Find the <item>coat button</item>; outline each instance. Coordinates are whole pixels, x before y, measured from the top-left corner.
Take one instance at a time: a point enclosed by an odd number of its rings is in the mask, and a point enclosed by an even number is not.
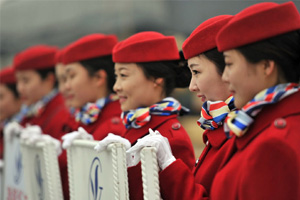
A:
[[[172,124],[172,129],[176,130],[180,129],[181,125],[181,124],[177,122],[177,123]]]
[[[119,124],[120,122],[120,118],[118,117],[113,117],[111,120],[112,124]]]
[[[281,129],[285,128],[286,126],[286,120],[282,118],[277,118],[279,119],[275,119],[274,124],[275,127]]]
[[[195,163],[195,167],[196,167],[199,161],[199,159],[197,159]]]

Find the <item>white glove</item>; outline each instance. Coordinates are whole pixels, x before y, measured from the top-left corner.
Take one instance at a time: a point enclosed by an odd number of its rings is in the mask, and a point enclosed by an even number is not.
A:
[[[116,135],[112,133],[109,133],[108,136],[106,136],[103,140],[99,141],[99,143],[93,148],[98,152],[100,152],[106,150],[108,145],[114,143],[121,143],[125,145],[126,150],[130,148],[131,147],[131,143],[126,139],[120,136]]]
[[[70,147],[74,140],[79,139],[90,140],[94,140],[93,136],[87,132],[84,128],[80,127],[79,127],[77,131],[75,131],[68,133],[63,136],[62,137],[63,143],[62,145],[63,149],[66,149]]]
[[[8,123],[4,128],[4,134],[7,141],[11,142],[13,137],[16,136],[18,136],[21,132],[23,128],[19,123],[15,122],[10,122],[12,123]]]
[[[39,142],[44,142],[50,144],[54,144],[56,152],[58,156],[62,153],[61,144],[62,143],[58,140],[54,138],[49,135],[45,134],[36,134],[34,135],[33,135],[26,140],[22,140],[28,145],[35,145]]]
[[[43,133],[41,127],[37,125],[26,125],[26,127],[21,131],[20,138],[22,141],[26,143],[28,139],[29,141],[31,137],[38,135],[42,135]]]
[[[149,129],[149,135],[137,140],[137,143],[126,152],[127,154],[127,162],[131,157],[131,161],[129,161],[130,165],[128,166],[132,166],[137,165],[140,160],[140,151],[145,147],[155,147],[156,149],[157,157],[159,166],[161,170],[163,170],[173,162],[176,160],[172,153],[171,148],[169,142],[167,138],[162,136],[157,130],[154,133],[152,129]]]

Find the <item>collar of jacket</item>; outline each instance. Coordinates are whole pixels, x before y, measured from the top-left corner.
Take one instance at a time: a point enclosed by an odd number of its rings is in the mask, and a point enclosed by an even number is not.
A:
[[[241,150],[246,147],[248,143],[252,140],[271,124],[275,120],[278,118],[284,118],[288,116],[296,114],[300,114],[300,106],[298,106],[300,98],[300,92],[296,92],[295,94],[289,95],[291,96],[285,98],[279,102],[278,103],[265,106],[257,116],[256,115],[255,121],[249,128],[246,134],[242,137],[236,139],[236,145],[238,150]]]
[[[224,143],[227,139],[226,135],[225,135],[223,126],[219,126],[217,129],[213,130],[208,130],[204,131],[203,136],[203,140],[205,145],[208,140],[210,144],[211,144],[213,148],[215,148],[219,149]]]
[[[168,120],[177,118],[177,115],[164,116],[152,115],[151,114],[151,119],[148,123],[141,127],[136,129],[135,128],[131,128],[127,130],[124,136],[125,138],[129,140],[132,145],[133,145],[136,143],[137,139],[141,138],[148,134],[149,134],[149,128],[153,129],[155,131],[157,128]]]

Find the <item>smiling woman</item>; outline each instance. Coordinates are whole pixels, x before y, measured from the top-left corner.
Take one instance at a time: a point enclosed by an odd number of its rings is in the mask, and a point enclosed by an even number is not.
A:
[[[145,142],[159,147],[157,151],[158,162],[160,166],[164,166],[160,174],[160,180],[161,194],[164,199],[207,199],[210,195],[211,186],[220,166],[225,158],[225,155],[228,150],[230,145],[223,130],[223,123],[228,113],[234,109],[233,103],[233,99],[228,88],[228,85],[222,81],[222,75],[225,65],[223,54],[217,51],[216,46],[215,38],[218,32],[233,16],[227,15],[221,15],[209,19],[198,26],[185,41],[183,44],[183,53],[188,62],[189,67],[192,75],[189,88],[191,92],[196,93],[203,103],[200,119],[198,121],[199,126],[206,131],[203,134],[203,141],[206,145],[195,166],[192,173],[180,159],[172,159],[172,156],[165,156],[171,153],[163,137],[154,136],[142,139],[140,142]],[[169,157],[168,163],[159,157]],[[139,141],[131,150],[135,148],[139,148]]]
[[[122,134],[125,128],[119,119],[121,114],[120,105],[116,97],[112,92],[112,87],[114,82],[113,65],[111,54],[113,46],[117,43],[117,39],[115,35],[92,34],[83,37],[65,47],[62,54],[62,62],[65,68],[66,79],[65,88],[66,98],[70,106],[76,109],[75,113],[75,117],[80,126],[84,128],[88,133],[93,135],[94,139],[100,140],[106,137],[109,132],[114,132],[119,135]]]
[[[122,111],[123,111],[121,116],[127,130],[123,136],[125,140],[133,145],[141,138],[148,137],[149,132],[149,128],[159,130],[168,140],[175,157],[181,159],[191,170],[194,164],[194,153],[192,144],[188,135],[177,119],[179,114],[183,114],[186,110],[177,100],[169,96],[175,87],[187,87],[190,74],[187,67],[181,65],[180,56],[174,36],[165,36],[157,32],[140,32],[118,43],[113,50],[113,60],[115,63],[115,68],[116,82],[113,88],[119,97]],[[129,167],[128,169],[129,193],[130,199],[143,199],[143,193],[141,171],[141,165],[137,163],[128,163]],[[98,143],[97,149],[103,148],[104,141],[108,140],[111,135]],[[177,81],[177,78],[181,78],[181,81]]]
[[[300,89],[299,85],[300,75],[300,15],[292,1],[283,4],[271,3],[259,3],[245,9],[236,15],[219,32],[217,38],[217,45],[219,50],[224,52],[226,66],[223,75],[223,80],[227,82],[235,98],[235,104],[240,110],[229,113],[225,124],[228,129],[224,129],[232,146],[230,155],[223,164],[222,168],[216,176],[212,186],[211,199],[300,199],[300,147],[300,132],[299,128],[300,116]]]

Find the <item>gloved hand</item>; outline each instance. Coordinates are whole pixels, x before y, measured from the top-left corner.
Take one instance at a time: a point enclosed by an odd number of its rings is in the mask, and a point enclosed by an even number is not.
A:
[[[176,160],[172,153],[169,142],[167,138],[162,136],[156,129],[155,133],[152,129],[149,129],[149,135],[137,140],[137,143],[126,152],[127,154],[127,160],[131,158],[131,161],[129,161],[130,165],[128,166],[132,166],[137,165],[140,160],[140,154],[141,150],[145,147],[155,147],[156,149],[157,157],[159,166],[161,170],[163,170],[173,162]]]
[[[37,125],[31,125],[27,124],[25,128],[23,128],[22,132],[21,130],[20,138],[22,141],[26,143],[28,139],[29,141],[31,137],[38,135],[42,135],[43,133],[41,127]]]
[[[84,128],[80,127],[79,127],[77,131],[75,131],[68,133],[63,136],[62,137],[63,142],[62,146],[64,150],[65,149],[69,148],[74,140],[79,139],[90,140],[94,140],[93,136],[87,132]]]
[[[44,142],[50,144],[54,144],[56,151],[57,155],[59,156],[62,152],[61,146],[61,142],[58,140],[54,138],[49,135],[45,134],[37,134],[33,135],[26,140],[24,142],[28,145],[35,145],[39,142]]]
[[[16,136],[20,135],[21,132],[23,128],[19,123],[15,122],[10,122],[12,123],[8,123],[4,128],[4,134],[7,141],[11,142],[13,137]]]
[[[98,152],[100,152],[106,150],[106,149],[109,144],[116,143],[121,143],[125,145],[126,150],[130,148],[131,147],[131,143],[126,139],[120,136],[116,135],[112,133],[109,133],[108,136],[106,136],[103,140],[99,141],[99,143],[93,148]]]

